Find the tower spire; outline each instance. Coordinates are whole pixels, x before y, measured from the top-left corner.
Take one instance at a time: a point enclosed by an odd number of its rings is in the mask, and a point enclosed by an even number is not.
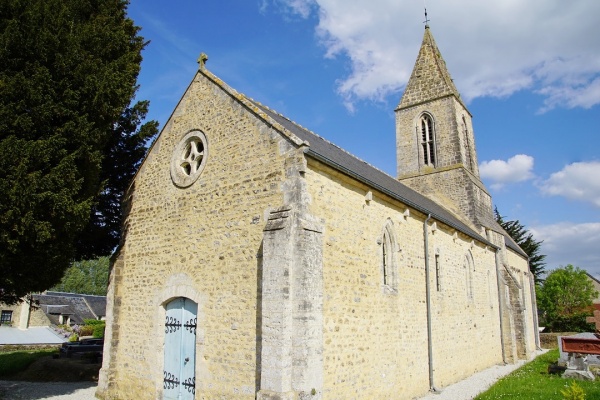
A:
[[[420,50],[411,75],[407,83],[405,91],[398,106],[400,108],[407,108],[423,102],[433,100],[450,95],[456,97],[458,101],[462,103],[460,96],[447,69],[446,65],[436,44],[426,19],[426,27]]]

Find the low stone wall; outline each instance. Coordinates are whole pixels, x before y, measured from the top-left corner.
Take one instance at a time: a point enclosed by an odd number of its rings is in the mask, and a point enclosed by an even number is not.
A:
[[[570,336],[576,334],[576,332],[551,332],[549,333],[540,333],[540,346],[544,349],[554,349],[558,348],[558,336]]]
[[[61,344],[51,345],[44,344],[40,345],[41,344],[36,344],[28,345],[20,344],[18,345],[0,345],[0,353],[6,352],[19,351],[26,350],[24,351],[41,350],[50,349],[54,349],[58,350],[61,346]]]

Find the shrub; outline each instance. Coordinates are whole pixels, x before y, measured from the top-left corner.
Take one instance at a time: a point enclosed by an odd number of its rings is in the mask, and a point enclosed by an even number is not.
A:
[[[567,389],[561,390],[561,394],[563,395],[564,399],[565,400],[585,400],[585,395],[584,391],[576,382],[572,382],[571,387],[570,385]]]
[[[106,322],[102,320],[90,319],[85,319],[84,321],[85,325],[93,326],[98,325],[104,325],[105,323]]]
[[[94,326],[89,325],[85,325],[80,328],[80,336],[90,336],[92,335],[94,330]]]
[[[93,337],[96,338],[104,338],[105,326],[105,325],[103,322],[102,324],[98,324],[93,327]]]

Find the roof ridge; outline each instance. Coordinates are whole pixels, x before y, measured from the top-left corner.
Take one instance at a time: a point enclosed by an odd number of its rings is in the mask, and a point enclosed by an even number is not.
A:
[[[292,132],[286,129],[268,116],[253,108],[252,105],[256,105],[257,103],[253,101],[250,97],[238,91],[219,78],[205,67],[201,67],[197,72],[202,74],[227,93],[258,116],[267,122],[273,127],[278,130],[294,143],[300,147],[304,142]],[[195,79],[189,84],[191,86]]]
[[[341,151],[361,162],[393,179],[397,179],[396,178],[384,171],[357,156],[318,134],[311,130],[292,120],[286,116],[254,99],[247,97],[250,100],[260,107],[261,107],[271,112],[295,125],[301,129],[309,133],[322,140],[328,144],[335,147]],[[309,149],[310,147],[310,140],[309,142]]]

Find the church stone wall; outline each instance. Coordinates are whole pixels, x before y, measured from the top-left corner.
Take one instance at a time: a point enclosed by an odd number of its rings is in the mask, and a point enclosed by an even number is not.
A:
[[[153,399],[161,397],[163,380],[164,306],[170,299],[181,296],[190,298],[199,304],[196,350],[196,399],[254,399],[260,381],[257,356],[260,339],[259,275],[263,232],[269,211],[282,205],[283,199],[281,188],[285,173],[284,160],[291,147],[282,135],[268,128],[243,106],[202,74],[198,74],[154,145],[133,183],[126,225],[125,239],[114,267],[109,302],[113,308],[108,320],[109,339],[97,395],[105,399]],[[206,136],[209,152],[205,167],[199,180],[186,189],[173,185],[169,169],[173,150],[182,137],[194,129],[201,130]]]
[[[419,118],[424,113],[429,114],[433,119],[436,147],[436,168],[443,168],[456,165],[463,162],[461,149],[464,144],[461,135],[456,134],[460,127],[463,113],[467,118],[470,127],[470,117],[460,105],[452,95],[444,98],[418,105],[407,109],[397,110],[396,115],[396,136],[398,171],[398,176],[401,178],[405,176],[426,171],[432,167],[423,166],[423,150],[419,143],[421,143],[421,132],[419,124]],[[470,142],[474,144],[471,133]]]
[[[324,346],[324,399],[407,398],[425,394],[429,389],[424,233],[423,227],[426,217],[393,199],[374,191],[371,200],[366,195],[370,189],[361,183],[347,177],[314,160],[310,160],[306,177],[312,199],[310,212],[324,221],[323,272],[324,298],[323,302]],[[428,223],[429,256],[431,292],[434,386],[443,387],[485,368],[502,362],[495,257],[495,249],[486,247],[432,219]],[[397,289],[393,290],[383,284],[382,269],[382,238],[384,226],[390,220],[397,244],[394,252],[397,268]],[[436,257],[441,273],[436,276]],[[467,256],[474,260],[467,268]],[[441,290],[437,290],[438,276]]]
[[[517,281],[521,287],[518,292],[520,311],[522,315],[522,323],[515,326],[515,332],[522,332],[522,351],[518,358],[527,359],[534,358],[535,354],[538,333],[535,318],[536,311],[533,302],[535,298],[534,288],[531,283],[533,277],[529,270],[528,262],[522,257],[511,250],[507,248],[506,254],[507,262],[512,275]]]

